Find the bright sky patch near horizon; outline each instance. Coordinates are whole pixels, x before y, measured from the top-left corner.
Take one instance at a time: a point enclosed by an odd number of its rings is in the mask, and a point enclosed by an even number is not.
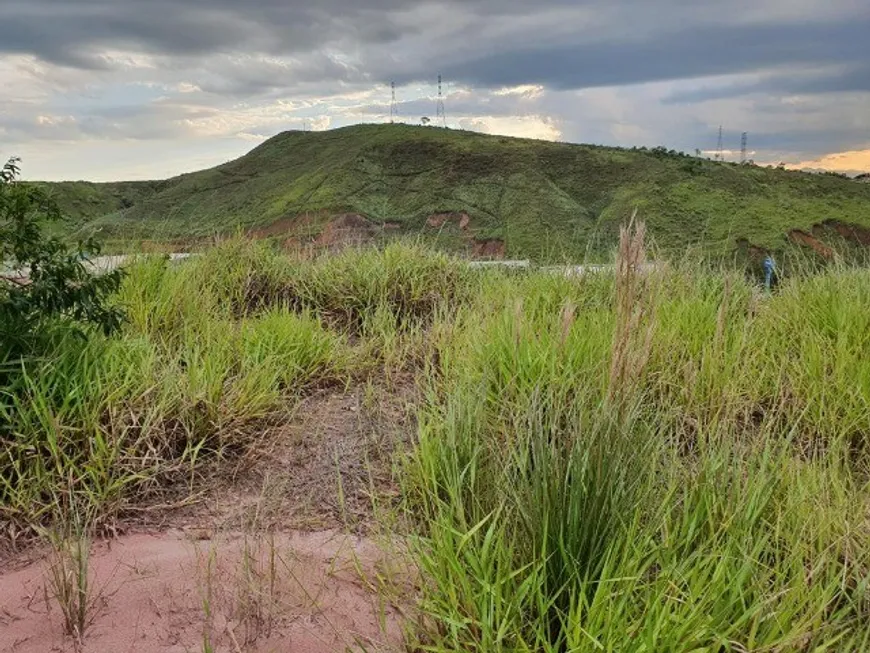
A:
[[[870,4],[867,0],[585,0],[318,0],[4,0],[0,15],[0,157],[21,156],[26,178],[104,180],[161,178],[214,165],[242,154],[264,139],[286,129],[320,129],[389,119],[390,81],[397,82],[400,121],[416,123],[435,114],[435,79],[443,73],[449,126],[489,133],[623,146],[660,145],[689,152],[715,150],[719,125],[724,129],[724,148],[731,158],[739,157],[740,133],[749,131],[749,155],[759,162],[851,172],[870,171]]]

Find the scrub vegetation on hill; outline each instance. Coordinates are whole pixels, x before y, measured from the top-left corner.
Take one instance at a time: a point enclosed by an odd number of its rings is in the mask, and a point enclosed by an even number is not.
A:
[[[264,142],[245,156],[217,167],[158,182],[94,184],[73,182],[50,185],[63,208],[74,218],[70,228],[75,235],[98,233],[118,247],[129,247],[129,240],[166,241],[180,247],[241,230],[290,245],[332,244],[336,231],[350,233],[350,240],[379,241],[410,234],[428,239],[434,247],[475,255],[572,261],[605,258],[616,244],[619,222],[636,207],[646,219],[650,238],[662,252],[682,253],[689,245],[715,257],[765,250],[779,251],[794,242],[829,259],[828,250],[846,244],[870,245],[870,186],[841,177],[709,161],[660,148],[632,150],[501,137],[469,132],[402,125],[361,125],[324,132],[285,132]]]

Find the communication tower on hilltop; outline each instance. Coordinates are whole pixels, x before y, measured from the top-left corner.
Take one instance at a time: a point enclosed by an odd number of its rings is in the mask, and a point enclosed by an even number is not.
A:
[[[741,164],[745,164],[747,161],[748,132],[743,132],[741,136],[741,158],[740,160]]]
[[[438,95],[436,111],[436,121],[443,127],[447,127],[445,106],[442,91],[442,77],[439,73],[438,78]]]
[[[723,129],[720,124],[718,134],[718,140],[717,145],[716,152],[714,156],[714,160],[720,161],[724,161],[723,146]]]
[[[394,123],[398,116],[398,106],[396,96],[396,90],[395,83],[394,80],[391,84],[391,94],[390,117],[390,123]]]

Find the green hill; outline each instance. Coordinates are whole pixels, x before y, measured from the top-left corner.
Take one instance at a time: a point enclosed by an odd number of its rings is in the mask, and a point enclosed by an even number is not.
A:
[[[244,156],[217,167],[159,182],[92,184],[77,182],[50,185],[79,233],[97,231],[108,239],[191,240],[245,228],[261,236],[326,243],[348,232],[365,238],[385,234],[423,234],[440,240],[443,245],[491,254],[540,259],[579,258],[604,252],[614,243],[618,224],[637,208],[661,249],[678,250],[696,244],[709,253],[729,253],[739,246],[778,250],[795,239],[824,253],[827,241],[843,239],[870,243],[870,186],[840,177],[714,162],[659,149],[633,150],[499,137],[469,132],[400,125],[363,125],[322,132],[287,132],[271,138]]]

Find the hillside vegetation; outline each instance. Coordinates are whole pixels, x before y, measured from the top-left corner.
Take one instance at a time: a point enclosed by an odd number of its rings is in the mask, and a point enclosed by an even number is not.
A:
[[[434,236],[443,247],[480,254],[539,259],[574,259],[604,255],[616,243],[617,225],[637,207],[658,247],[675,252],[696,244],[709,254],[731,254],[736,248],[778,250],[793,240],[824,254],[840,238],[870,245],[870,186],[839,177],[708,161],[659,149],[631,150],[500,137],[468,132],[401,125],[362,125],[323,132],[286,132],[271,138],[243,157],[214,168],[159,182],[100,184],[66,183],[53,185],[59,201],[72,217],[78,234],[98,230],[107,239],[192,240],[243,229],[296,244],[317,241],[328,244],[337,238],[327,228],[340,215],[339,229],[369,240],[385,234]]]

